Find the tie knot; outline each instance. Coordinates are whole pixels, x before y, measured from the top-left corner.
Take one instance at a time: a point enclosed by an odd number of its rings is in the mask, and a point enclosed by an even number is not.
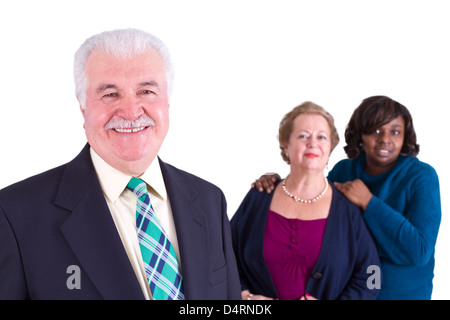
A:
[[[134,193],[139,197],[143,196],[148,194],[146,183],[142,180],[137,178],[132,177],[134,178],[131,178],[127,186],[127,189],[131,190]]]

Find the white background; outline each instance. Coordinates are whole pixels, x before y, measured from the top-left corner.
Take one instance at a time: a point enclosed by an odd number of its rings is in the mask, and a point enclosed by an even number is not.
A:
[[[433,299],[449,299],[450,261],[448,252],[450,224],[447,216],[449,207],[448,124],[447,117],[450,69],[450,13],[448,1],[427,0],[347,1],[228,0],[224,1],[205,0],[173,1],[169,0],[71,1],[1,1],[0,8],[0,188],[69,161],[80,151],[86,142],[82,118],[74,92],[72,72],[73,55],[84,40],[92,35],[106,30],[131,27],[143,29],[160,37],[170,49],[175,65],[175,83],[171,109],[171,127],[160,154],[163,160],[204,178],[221,187],[227,198],[231,218],[255,178],[270,170],[285,175],[289,169],[281,159],[277,142],[278,125],[283,115],[302,102],[310,100],[324,107],[334,115],[341,139],[329,162],[330,168],[346,154],[342,151],[345,127],[353,111],[365,97],[378,94],[387,95],[407,106],[412,114],[421,149],[419,159],[432,165],[437,171],[441,181],[442,222],[436,250],[436,260]]]

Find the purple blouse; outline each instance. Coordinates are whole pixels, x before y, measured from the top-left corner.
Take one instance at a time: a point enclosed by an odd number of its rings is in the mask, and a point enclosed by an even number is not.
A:
[[[327,219],[308,220],[290,219],[284,217],[270,210],[269,211],[265,228],[264,249],[264,257],[274,285],[281,300],[296,300],[301,298],[305,293],[306,284],[319,256],[326,225]]]

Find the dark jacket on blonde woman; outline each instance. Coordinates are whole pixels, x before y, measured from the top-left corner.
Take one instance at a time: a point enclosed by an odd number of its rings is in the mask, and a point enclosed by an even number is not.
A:
[[[333,192],[330,210],[326,225],[319,256],[306,284],[305,292],[318,299],[375,299],[378,293],[381,279],[378,254],[371,236],[363,220],[360,209],[347,200],[344,196],[331,185]],[[233,245],[237,260],[241,284],[241,290],[248,290],[252,293],[274,298],[280,298],[272,281],[264,256],[264,241],[266,224],[273,193],[269,194],[251,189],[246,196],[231,221]]]

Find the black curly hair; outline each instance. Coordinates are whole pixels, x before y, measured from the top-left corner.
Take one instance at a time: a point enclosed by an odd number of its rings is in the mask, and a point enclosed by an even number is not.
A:
[[[403,145],[400,153],[414,158],[419,152],[419,146],[416,141],[416,136],[411,115],[406,107],[391,98],[384,96],[373,96],[365,99],[362,102],[355,110],[347,126],[345,133],[345,140],[347,145],[343,148],[350,159],[355,159],[363,152],[362,141],[362,135],[370,134],[382,126],[388,123],[399,116],[403,117],[405,124],[405,133]]]

